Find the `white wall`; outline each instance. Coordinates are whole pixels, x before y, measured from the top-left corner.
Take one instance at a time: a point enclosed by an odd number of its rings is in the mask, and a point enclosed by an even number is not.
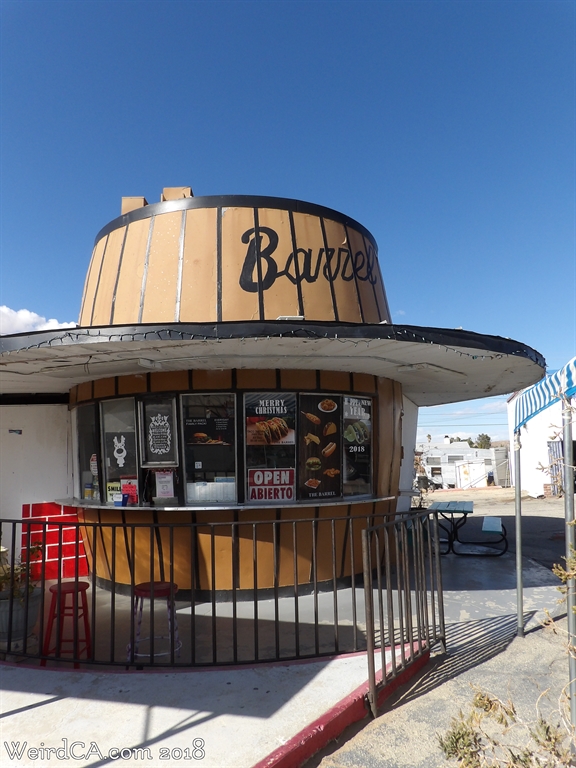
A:
[[[545,467],[549,466],[548,441],[554,439],[562,439],[562,406],[559,402],[552,405],[529,420],[525,426],[521,428],[520,435],[521,448],[520,455],[521,489],[534,498],[544,495],[544,484],[551,484],[551,475],[537,468],[541,465]],[[511,432],[511,448],[513,448],[514,406],[514,399],[509,403],[508,412],[509,428]],[[515,485],[515,475],[514,456],[510,455],[511,483]]]
[[[404,395],[403,401],[402,436],[403,458],[401,463],[400,474],[399,491],[405,491],[412,490],[414,475],[414,455],[416,440],[418,416],[418,407]],[[412,496],[400,496],[397,505],[397,512],[404,512],[410,509]]]
[[[72,467],[69,411],[66,405],[35,405],[13,406],[0,406],[0,518],[21,518],[22,504],[34,502],[51,501],[72,496]]]

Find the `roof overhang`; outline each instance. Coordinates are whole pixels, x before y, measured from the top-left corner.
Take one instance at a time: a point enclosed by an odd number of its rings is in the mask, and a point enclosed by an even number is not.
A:
[[[428,406],[510,393],[538,382],[545,375],[545,361],[537,351],[517,341],[467,331],[384,324],[358,324],[284,321],[266,322],[255,321],[208,324],[180,324],[97,327],[53,330],[0,337],[0,395],[64,393],[77,384],[94,379],[159,370],[216,369],[236,368],[269,369],[281,368],[333,370],[372,374],[401,382],[404,394],[418,406]]]

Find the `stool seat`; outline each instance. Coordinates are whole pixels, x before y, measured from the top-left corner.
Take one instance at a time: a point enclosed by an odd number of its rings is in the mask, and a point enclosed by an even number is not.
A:
[[[63,582],[60,586],[57,584],[50,586],[49,590],[52,594],[57,596],[59,591],[61,595],[73,594],[76,592],[81,593],[85,593],[90,586],[88,582]]]
[[[135,585],[134,590],[134,596],[141,598],[169,598],[172,589],[172,594],[176,594],[179,585],[168,582],[158,581],[156,582],[145,582]]]
[[[73,658],[79,658],[81,652],[85,651],[89,659],[92,654],[89,614],[86,593],[90,585],[87,581],[70,581],[52,585],[48,588],[52,596],[49,610],[48,621],[43,644],[42,653],[44,657],[54,654],[59,659],[63,652],[62,645],[72,645],[71,651]],[[76,630],[76,638],[72,630],[72,636],[64,636],[64,621],[68,616],[79,625],[81,618],[85,637],[81,638],[79,629]],[[56,620],[58,620],[58,627],[56,633],[55,645],[51,647],[53,627]],[[41,660],[42,667],[46,665],[46,657]],[[75,660],[74,667],[78,669],[79,665]],[[69,604],[69,595],[71,599]]]

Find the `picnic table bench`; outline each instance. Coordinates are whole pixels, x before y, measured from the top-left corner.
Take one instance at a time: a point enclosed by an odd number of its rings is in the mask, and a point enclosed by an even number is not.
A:
[[[483,517],[482,531],[486,533],[492,533],[497,536],[488,540],[467,541],[460,538],[460,532],[467,522],[469,515],[473,514],[473,501],[451,501],[449,502],[432,502],[428,511],[435,512],[446,522],[439,521],[438,525],[446,534],[447,538],[440,541],[446,541],[447,549],[440,554],[452,553],[462,556],[502,556],[508,548],[507,532],[499,517]],[[467,551],[455,548],[455,545],[471,545],[475,547],[485,548],[491,551]]]

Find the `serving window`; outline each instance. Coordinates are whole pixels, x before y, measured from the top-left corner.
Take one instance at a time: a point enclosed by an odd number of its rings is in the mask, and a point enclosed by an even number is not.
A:
[[[78,445],[80,497],[84,499],[124,505],[196,506],[232,503],[269,503],[317,502],[369,496],[373,493],[372,420],[373,398],[351,395],[266,391],[245,393],[238,403],[234,393],[159,394],[101,401],[99,408],[95,405],[78,406],[76,418]]]
[[[134,496],[137,500],[138,457],[137,452],[135,402],[131,397],[126,399],[106,401],[101,404],[101,423],[102,451],[104,459],[104,475],[105,501],[111,503],[117,503],[122,501],[123,485],[134,504]]]
[[[236,501],[236,461],[235,398],[233,394],[212,395],[182,395],[182,421],[186,490],[186,502],[190,504],[211,502]]]

